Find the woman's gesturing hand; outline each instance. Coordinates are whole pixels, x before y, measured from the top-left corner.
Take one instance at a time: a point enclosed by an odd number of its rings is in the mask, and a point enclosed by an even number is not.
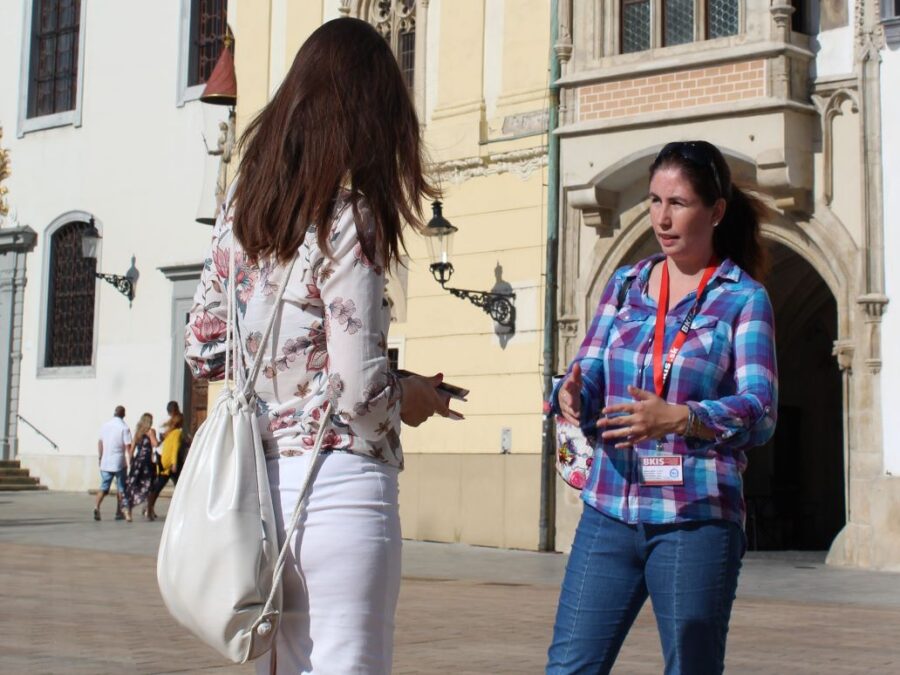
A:
[[[581,399],[582,383],[582,372],[579,363],[574,364],[570,373],[565,379],[559,390],[558,397],[559,406],[563,416],[570,424],[580,426]]]
[[[436,413],[444,417],[450,415],[449,402],[449,395],[436,389],[443,379],[443,375],[439,373],[430,377],[425,377],[413,374],[403,378],[402,383],[401,410],[401,420],[408,426],[416,427]]]
[[[601,410],[602,417],[597,424],[597,428],[608,429],[602,433],[603,440],[616,441],[615,448],[627,448],[645,440],[661,438],[671,433],[684,433],[688,416],[688,406],[682,405],[670,404],[652,392],[629,386],[628,391],[636,401],[608,406]]]

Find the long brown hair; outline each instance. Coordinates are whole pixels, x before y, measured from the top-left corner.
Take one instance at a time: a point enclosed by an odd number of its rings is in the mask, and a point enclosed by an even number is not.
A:
[[[712,207],[720,197],[726,201],[725,213],[713,233],[713,249],[720,259],[729,258],[758,281],[762,281],[768,270],[768,253],[761,239],[761,221],[771,216],[771,211],[762,200],[733,183],[730,169],[722,154],[716,146],[706,141],[670,142],[660,151],[650,169],[650,178],[662,167],[677,167],[706,206]]]
[[[421,229],[421,199],[438,195],[424,176],[419,127],[415,109],[395,58],[386,42],[372,26],[358,19],[342,18],[323,23],[301,46],[290,69],[271,102],[251,122],[240,140],[241,164],[234,198],[234,233],[246,253],[253,259],[272,256],[285,263],[292,258],[310,226],[316,227],[319,247],[328,253],[329,224],[341,186],[347,184],[363,250],[368,259],[385,263],[398,260],[403,243],[402,222]],[[374,221],[374,231],[362,231],[359,203],[364,198]]]

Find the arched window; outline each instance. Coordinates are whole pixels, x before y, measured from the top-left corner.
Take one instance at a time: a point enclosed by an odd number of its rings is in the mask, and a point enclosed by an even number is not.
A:
[[[415,85],[416,33],[416,0],[375,0],[369,4],[366,19],[382,34],[389,44],[398,61],[409,91],[413,94]]]
[[[85,221],[70,221],[60,226],[50,235],[48,263],[45,345],[43,364],[45,368],[55,368],[79,366],[91,366],[93,358],[96,278],[96,259],[82,256],[82,234],[92,230],[92,225]]]

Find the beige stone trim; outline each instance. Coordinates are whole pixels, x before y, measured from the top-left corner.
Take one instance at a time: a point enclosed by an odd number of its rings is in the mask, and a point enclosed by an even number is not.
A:
[[[659,58],[653,58],[648,52],[639,62],[629,58],[628,63],[615,63],[622,56],[632,57],[632,54],[609,57],[601,62],[601,68],[573,72],[563,77],[558,81],[560,85],[566,87],[631,78],[659,73],[755,59],[766,59],[783,55],[810,61],[815,57],[811,51],[798,46],[781,42],[768,41],[723,48],[716,48],[709,46],[702,51]]]
[[[570,124],[559,128],[556,133],[563,137],[610,132],[638,127],[672,124],[675,120],[686,121],[722,117],[736,116],[751,113],[766,113],[776,111],[793,111],[816,115],[816,106],[770,97],[761,97],[756,99],[716,104],[680,109],[675,113],[667,111],[639,114],[616,119],[592,120]]]
[[[458,184],[473,178],[505,173],[512,173],[525,181],[536,171],[547,165],[547,148],[541,147],[528,149],[489,154],[483,157],[473,157],[436,163],[430,166],[429,174],[443,181]]]

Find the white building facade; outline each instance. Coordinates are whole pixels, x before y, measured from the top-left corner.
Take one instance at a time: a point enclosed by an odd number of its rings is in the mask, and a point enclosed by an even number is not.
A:
[[[218,56],[225,27],[225,0],[185,0],[141,4],[91,0],[1,0],[0,11],[0,125],[12,175],[6,180],[8,213],[0,229],[0,245],[17,232],[37,234],[33,249],[27,256],[0,248],[17,296],[4,289],[3,335],[13,335],[3,373],[7,416],[3,459],[17,458],[50,488],[83,490],[97,486],[97,430],[119,404],[126,406],[129,425],[146,411],[161,425],[168,400],[178,400],[197,423],[205,412],[206,394],[186,380],[182,356],[183,328],[200,269],[198,253],[208,245],[211,229],[194,218],[214,214],[215,198],[208,185],[215,182],[219,159],[206,151],[216,149],[228,109],[197,101]],[[100,235],[95,259],[84,257],[83,234]],[[97,273],[125,277],[132,285],[134,298],[127,297],[127,285],[95,277]]]

